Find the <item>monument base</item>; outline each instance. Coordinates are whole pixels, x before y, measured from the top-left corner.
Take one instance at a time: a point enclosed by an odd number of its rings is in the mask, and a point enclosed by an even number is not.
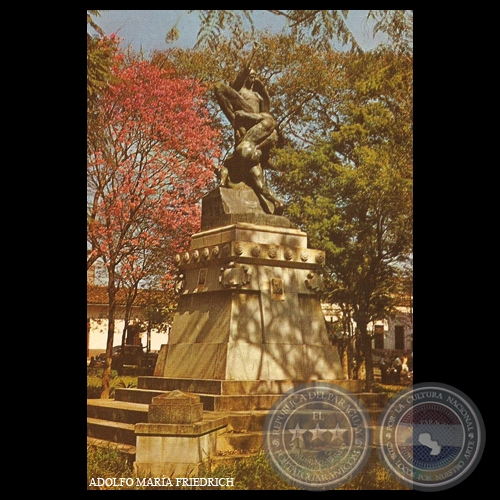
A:
[[[344,376],[336,347],[330,344],[320,301],[322,286],[321,267],[324,262],[324,252],[307,248],[307,235],[300,230],[287,227],[238,223],[203,231],[193,236],[190,251],[176,257],[178,268],[177,289],[180,293],[178,307],[173,323],[168,345],[163,347],[156,365],[155,376],[184,379],[260,381],[281,380],[342,380]],[[285,217],[267,215],[281,219]]]

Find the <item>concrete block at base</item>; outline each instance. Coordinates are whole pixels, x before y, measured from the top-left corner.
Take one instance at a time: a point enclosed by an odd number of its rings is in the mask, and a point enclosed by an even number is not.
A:
[[[136,461],[139,463],[183,463],[195,465],[207,459],[212,455],[211,450],[215,452],[216,446],[216,432],[200,436],[137,436],[136,447]]]
[[[149,476],[160,477],[164,475],[168,477],[185,477],[196,474],[200,466],[212,458],[216,453],[218,435],[226,430],[227,424],[227,417],[204,414],[205,419],[189,424],[161,423],[139,423],[135,424],[136,446],[136,460],[134,464],[135,469],[141,476]]]
[[[139,475],[146,476],[160,477],[164,475],[168,477],[186,477],[196,475],[200,467],[215,455],[217,448],[217,435],[225,431],[225,425],[205,434],[197,435],[182,435],[182,426],[178,426],[179,435],[169,435],[155,434],[147,435],[141,434],[136,436],[136,460],[133,466]],[[157,432],[162,424],[153,424],[150,431]],[[145,432],[147,424],[141,424],[141,432]]]

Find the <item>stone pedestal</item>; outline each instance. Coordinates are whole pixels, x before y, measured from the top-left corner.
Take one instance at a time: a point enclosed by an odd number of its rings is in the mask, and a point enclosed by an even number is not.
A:
[[[245,222],[260,225],[264,225],[284,227],[290,227],[290,223],[289,219],[283,216],[272,215],[265,212],[262,206],[264,201],[257,196],[252,188],[243,185],[241,189],[231,189],[220,187],[216,188],[204,197],[202,201],[202,231],[212,228],[224,226],[240,222]]]
[[[323,289],[321,271],[325,256],[323,251],[307,248],[307,234],[291,227],[287,217],[266,214],[253,206],[245,213],[245,199],[251,205],[259,202],[254,193],[218,187],[203,200],[203,224],[206,229],[192,236],[191,248],[185,254],[176,256],[178,271],[177,287],[180,297],[168,344],[162,347],[155,371],[155,376],[183,379],[208,379],[228,381],[313,380],[336,380],[344,378],[337,349],[329,343],[319,295]],[[211,227],[219,217],[224,221],[224,216],[228,216],[233,223],[216,227]]]
[[[222,416],[203,414],[203,406],[200,400],[199,396],[175,390],[169,393],[154,397],[148,411],[148,423],[139,423],[135,424],[136,446],[136,459],[134,467],[138,475],[156,477],[182,477],[197,476],[201,466],[213,457],[217,449],[217,436],[226,430],[227,418]]]

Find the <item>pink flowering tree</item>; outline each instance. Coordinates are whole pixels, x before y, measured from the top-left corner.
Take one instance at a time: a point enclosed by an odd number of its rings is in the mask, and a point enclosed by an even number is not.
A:
[[[125,63],[123,55],[117,48],[111,69],[114,77],[111,84],[101,92],[97,111],[89,124],[87,142],[87,202],[88,266],[98,258],[103,261],[107,271],[107,286],[109,302],[106,366],[104,372],[102,398],[108,398],[116,307],[116,295],[121,284],[136,279],[147,279],[153,273],[168,279],[172,272],[172,254],[186,248],[190,235],[200,229],[200,199],[214,181],[215,171],[220,154],[217,130],[211,126],[205,99],[206,89],[194,80],[177,78],[173,69],[160,69],[146,61]]]

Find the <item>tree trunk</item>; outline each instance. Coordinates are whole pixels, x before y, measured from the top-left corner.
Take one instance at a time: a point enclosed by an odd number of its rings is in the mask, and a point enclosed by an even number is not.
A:
[[[152,329],[151,327],[151,323],[149,320],[147,327],[147,352],[149,353],[151,349],[151,333]]]
[[[372,392],[374,381],[373,358],[372,351],[372,343],[371,338],[368,334],[366,330],[366,324],[365,326],[365,352],[366,374],[366,389],[368,392]]]
[[[114,284],[114,280],[110,275],[108,287],[109,308],[108,311],[108,331],[107,335],[106,358],[105,366],[103,374],[102,383],[101,399],[109,399],[110,389],[110,380],[112,364],[112,351],[114,339],[116,304],[116,288]]]
[[[127,339],[129,326],[130,314],[128,308],[125,312],[124,325],[122,333],[121,345],[122,347],[120,355],[123,358],[125,354],[125,345],[128,344]]]
[[[367,392],[371,392],[373,388],[374,378],[373,364],[372,351],[371,338],[368,334],[367,329],[367,323],[362,321],[360,325],[358,322],[358,327],[360,331],[363,354],[365,365],[366,376],[365,389]]]
[[[367,328],[369,314],[364,310],[358,310],[355,319],[358,333],[360,337],[360,341],[362,353],[364,360],[366,376],[365,381],[365,389],[367,392],[371,392],[373,388],[374,378],[371,338],[368,333]]]
[[[353,337],[349,337],[348,352],[348,360],[349,366],[348,364],[349,372],[349,379],[353,380],[354,378],[354,366],[355,356],[353,342]]]
[[[355,350],[356,354],[355,355],[356,359],[355,370],[355,379],[359,381],[360,370],[363,360],[362,337],[360,333],[359,327],[357,325],[355,332]]]

